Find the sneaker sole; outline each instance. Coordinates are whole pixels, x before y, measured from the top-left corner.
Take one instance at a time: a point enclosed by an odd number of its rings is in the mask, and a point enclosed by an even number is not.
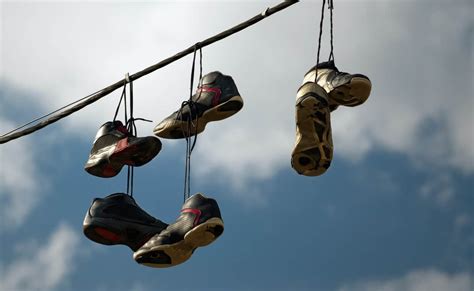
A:
[[[105,245],[126,245],[134,251],[136,251],[152,237],[157,233],[161,232],[165,227],[153,227],[134,222],[130,222],[109,218],[96,217],[92,218],[90,215],[86,215],[83,224],[83,231],[86,237],[97,243]],[[131,236],[137,235],[137,233],[145,234],[142,240],[134,242],[130,237]],[[113,227],[113,225],[117,225],[118,223],[122,226],[121,228]]]
[[[297,138],[295,143],[295,147],[292,154],[291,163],[292,167],[300,174],[308,176],[317,176],[323,174],[329,167],[331,163],[333,149],[330,125],[330,113],[329,108],[314,96],[306,96],[300,98],[296,105]],[[323,131],[317,131],[318,124],[314,120],[313,115],[320,111],[326,120],[318,125],[323,127]]]
[[[101,152],[91,156],[85,167],[86,171],[95,176],[106,178],[114,177],[119,173],[124,165],[135,166],[141,166],[149,162],[158,154],[161,149],[161,142],[156,137],[142,137],[144,138],[139,138],[130,143],[129,144],[127,138],[122,139],[116,144],[110,147],[104,148]],[[109,154],[113,147],[113,154]],[[88,162],[92,160],[94,162]]]
[[[368,98],[370,94],[371,90],[371,83],[369,79],[362,77],[353,77],[350,83],[345,84],[335,88],[329,93],[329,97],[335,101],[335,103],[346,106],[354,107],[363,104]]]
[[[239,111],[243,106],[243,99],[238,95],[232,97],[225,102],[209,109],[202,114],[199,118],[192,120],[193,124],[197,124],[197,126],[192,128],[190,132],[186,132],[187,130],[187,121],[182,121],[176,120],[170,125],[167,123],[160,127],[156,127],[154,130],[154,134],[160,137],[170,139],[178,139],[188,137],[193,135],[198,134],[204,131],[206,126],[209,122],[221,120],[229,117],[233,115]]]
[[[162,268],[171,267],[182,263],[188,260],[194,252],[196,248],[206,246],[213,242],[223,233],[224,227],[223,221],[219,218],[215,217],[197,226],[185,234],[184,239],[176,243],[167,245],[160,245],[141,252],[140,251],[134,254],[134,259],[141,264],[151,267],[158,268]],[[166,256],[169,260],[162,260],[162,256]],[[139,262],[146,256],[146,262]],[[157,262],[150,262],[155,258]]]

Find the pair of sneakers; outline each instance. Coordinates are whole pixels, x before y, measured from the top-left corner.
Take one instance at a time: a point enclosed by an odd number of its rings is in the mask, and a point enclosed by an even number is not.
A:
[[[92,241],[106,245],[125,245],[134,251],[133,256],[136,262],[147,266],[161,268],[175,266],[188,260],[196,249],[210,244],[218,238],[223,232],[224,226],[219,207],[216,200],[206,197],[202,194],[198,193],[188,198],[183,205],[180,215],[174,223],[168,224],[150,215],[138,205],[132,196],[122,193],[116,193],[103,198],[94,199],[84,218],[83,227],[84,234]]]
[[[138,263],[154,267],[169,267],[180,264],[189,259],[196,248],[210,244],[222,234],[224,227],[218,204],[215,200],[198,193],[188,198],[181,209],[181,214],[175,222],[169,225],[155,218],[139,207],[133,197],[124,193],[116,193],[103,198],[95,198],[85,216],[83,224],[84,234],[90,239],[98,243],[109,245],[123,244],[134,250],[134,258]],[[201,133],[205,128],[208,122],[220,120],[229,117],[239,111],[243,106],[243,101],[232,78],[219,72],[211,72],[201,79],[196,93],[187,104],[166,118],[154,128],[154,132],[158,137],[177,139]],[[155,136],[138,137],[134,135],[119,121],[111,121],[102,125],[97,134],[85,168],[87,172],[93,175],[106,178],[116,176],[124,166],[141,166],[152,160],[161,151],[161,141]],[[189,122],[196,126],[188,127]]]
[[[339,71],[336,67],[333,60],[316,65],[305,74],[302,86],[298,90],[295,110],[296,128],[296,140],[291,160],[292,167],[300,174],[308,176],[317,176],[323,174],[330,166],[333,156],[333,147],[330,112],[336,110],[339,105],[350,106],[357,106],[363,103],[368,99],[371,89],[371,83],[368,77],[361,74],[351,74]]]
[[[232,78],[217,71],[203,76],[200,81],[196,92],[188,103],[156,125],[153,131],[157,137],[172,139],[178,139],[201,133],[209,122],[221,120],[231,116],[238,112],[243,106],[243,101]],[[131,134],[121,121],[109,121],[102,125],[95,137],[94,144],[85,167],[86,171],[93,175],[101,177],[112,177],[117,175],[124,165],[137,167],[145,164],[152,160],[160,151],[162,146],[160,140],[155,136],[138,137]],[[187,127],[189,121],[196,126]]]

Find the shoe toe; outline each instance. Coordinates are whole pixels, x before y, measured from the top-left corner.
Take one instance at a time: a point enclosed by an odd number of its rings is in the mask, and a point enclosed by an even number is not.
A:
[[[139,251],[134,254],[134,259],[137,263],[146,265],[154,267],[158,267],[162,266],[164,267],[172,264],[172,261],[170,256],[166,254],[163,250],[156,250],[154,251],[143,251],[141,252]]]

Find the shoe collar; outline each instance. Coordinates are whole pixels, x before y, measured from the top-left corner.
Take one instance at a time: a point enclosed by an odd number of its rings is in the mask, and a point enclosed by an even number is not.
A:
[[[329,61],[320,63],[315,66],[312,67],[305,75],[305,76],[316,69],[329,69],[337,71],[335,72],[339,72],[339,71],[335,65],[334,61],[333,60]]]
[[[95,140],[97,140],[101,137],[105,135],[109,135],[112,134],[117,136],[120,137],[130,136],[130,134],[126,127],[125,127],[121,121],[117,120],[115,121],[110,121],[103,124],[98,131],[95,137]]]

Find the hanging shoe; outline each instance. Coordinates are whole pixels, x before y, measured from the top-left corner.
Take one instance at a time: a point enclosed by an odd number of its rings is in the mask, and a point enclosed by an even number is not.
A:
[[[134,251],[137,250],[153,236],[160,232],[169,225],[151,216],[138,206],[134,199],[129,195],[122,193],[116,193],[103,198],[95,198],[86,214],[83,224],[83,230],[86,237],[95,242],[106,245],[115,245],[119,244],[126,245]]]
[[[90,174],[101,177],[112,177],[118,174],[124,165],[135,166],[141,166],[149,162],[158,154],[161,149],[161,143],[159,139],[153,136],[141,137],[132,136],[121,121],[110,121],[101,126],[96,135],[93,147],[90,153],[89,158],[85,166],[85,170]]]
[[[313,82],[307,82],[299,88],[297,95],[295,120],[296,118],[296,140],[291,161],[292,167],[300,174],[308,176],[317,176],[323,174],[329,167],[331,163],[333,154],[333,146],[331,129],[330,112],[328,102],[328,95],[322,87]]]
[[[218,238],[223,232],[224,226],[216,200],[204,197],[203,195],[198,193],[187,199],[182,207],[181,214],[176,221],[160,233],[153,237],[134,253],[134,259],[141,264],[152,267],[161,268],[174,266],[182,263],[189,259],[196,248],[208,245]]]
[[[191,98],[192,102],[184,102],[182,108],[169,116],[157,125],[154,129],[154,134],[162,138],[177,139],[191,136],[202,132],[208,122],[220,120],[230,117],[239,111],[243,106],[243,101],[233,80],[232,77],[224,75],[219,72],[211,72],[201,78],[197,91]],[[188,120],[191,120],[193,125],[190,131],[188,131]]]
[[[351,74],[339,71],[336,67],[333,60],[319,64],[308,71],[305,75],[303,83],[310,82],[314,82],[316,69],[317,67],[317,83],[326,90],[329,96],[329,105],[332,110],[335,110],[339,105],[350,106],[357,106],[365,102],[369,97],[371,90],[371,81],[365,75],[359,74]]]

